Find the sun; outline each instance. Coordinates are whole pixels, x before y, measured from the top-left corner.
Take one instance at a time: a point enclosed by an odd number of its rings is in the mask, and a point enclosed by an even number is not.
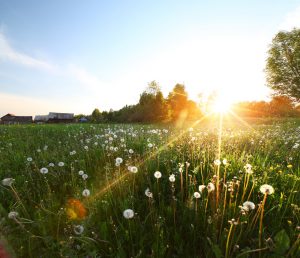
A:
[[[233,103],[227,99],[228,100],[224,99],[218,98],[212,103],[211,111],[214,113],[220,114],[224,114],[228,113],[231,109]]]

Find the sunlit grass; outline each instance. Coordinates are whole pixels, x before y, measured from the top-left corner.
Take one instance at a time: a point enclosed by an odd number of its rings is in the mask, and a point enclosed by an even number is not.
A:
[[[0,231],[8,249],[19,257],[83,257],[87,256],[118,257],[219,257],[295,257],[299,255],[300,198],[299,163],[300,123],[296,121],[256,125],[236,118],[229,120],[221,113],[214,122],[206,123],[204,119],[192,125],[175,128],[150,125],[66,125],[17,126],[0,127],[0,172],[2,183],[0,189],[1,202],[0,209]],[[272,186],[275,193],[259,189],[265,184]]]

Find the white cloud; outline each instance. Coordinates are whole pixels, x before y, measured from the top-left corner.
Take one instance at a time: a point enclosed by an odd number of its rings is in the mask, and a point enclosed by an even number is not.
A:
[[[78,66],[74,64],[69,64],[67,70],[67,74],[73,78],[74,78],[84,86],[94,91],[98,91],[104,88],[105,88],[105,83],[101,82],[98,77],[88,72],[85,68],[81,67]]]
[[[32,57],[26,54],[20,52],[14,49],[11,45],[8,40],[5,36],[3,32],[0,31],[0,60],[9,61],[18,64],[26,66],[44,70],[52,72],[56,70],[56,67],[48,62]]]
[[[294,28],[294,27],[299,28],[300,28],[300,7],[299,5],[296,9],[288,13],[285,18],[283,22],[279,25],[279,29],[282,30],[290,30]]]

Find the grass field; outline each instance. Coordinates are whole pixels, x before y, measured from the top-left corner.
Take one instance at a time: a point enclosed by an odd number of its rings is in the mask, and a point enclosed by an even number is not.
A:
[[[13,257],[203,257],[300,257],[300,121],[295,120],[282,122],[273,120],[266,123],[261,123],[250,126],[225,123],[220,131],[218,122],[205,126],[198,125],[179,128],[168,126],[144,125],[46,125],[0,126],[0,172],[2,183],[0,189],[0,228],[2,243]]]

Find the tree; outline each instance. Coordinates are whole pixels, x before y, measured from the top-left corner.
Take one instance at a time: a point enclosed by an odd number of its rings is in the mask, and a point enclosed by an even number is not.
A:
[[[101,122],[102,118],[102,115],[98,108],[94,109],[94,110],[91,115],[91,121],[97,123],[97,122]]]
[[[294,29],[291,31],[280,31],[274,38],[268,52],[267,65],[266,63],[267,82],[268,86],[274,90],[276,95],[282,95],[290,97],[297,101],[300,101],[300,29]]]
[[[136,117],[142,122],[159,122],[164,120],[167,116],[167,105],[164,98],[159,85],[156,81],[151,81],[148,85],[145,91],[140,95],[140,99],[138,105],[137,111],[138,113]]]
[[[171,93],[170,91],[168,98],[168,102],[170,106],[171,112],[171,118],[174,122],[175,121],[180,117],[182,113],[186,111],[187,108],[188,98],[187,92],[185,90],[185,86],[182,84],[176,84],[173,89]]]
[[[296,112],[294,108],[294,105],[291,99],[285,96],[276,96],[274,97],[273,97],[270,103],[270,113],[274,116],[294,116]]]

